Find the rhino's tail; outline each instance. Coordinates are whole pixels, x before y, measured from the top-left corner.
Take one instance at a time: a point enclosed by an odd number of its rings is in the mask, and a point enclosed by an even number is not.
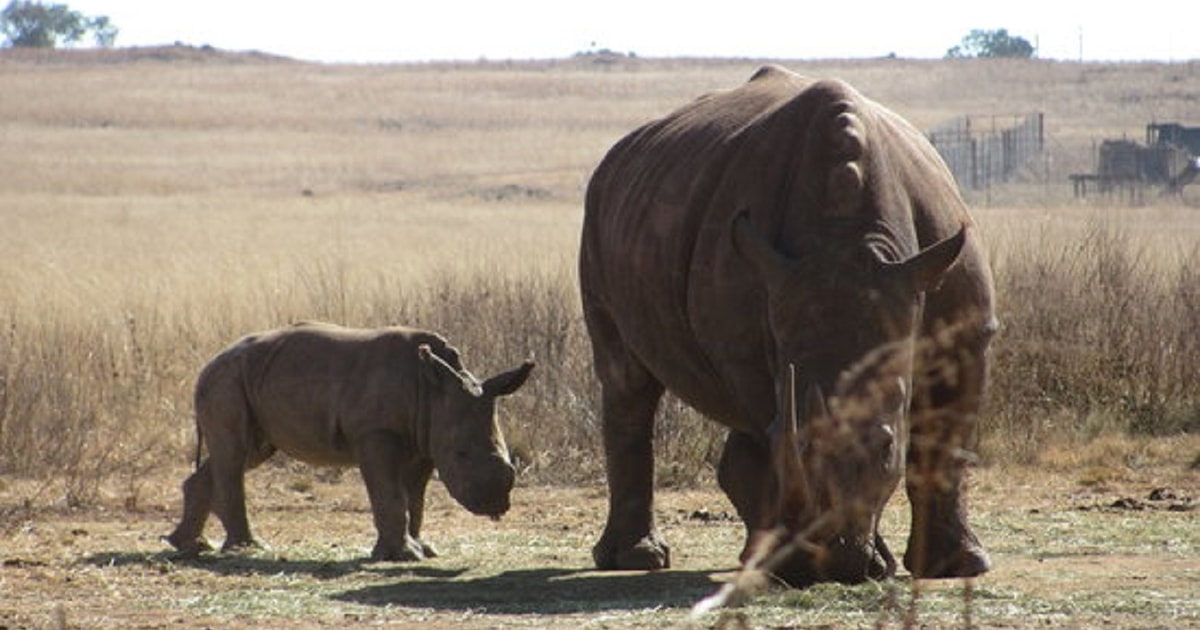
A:
[[[201,464],[201,460],[203,437],[203,431],[199,422],[196,422],[196,447],[194,459],[194,471],[198,470]]]

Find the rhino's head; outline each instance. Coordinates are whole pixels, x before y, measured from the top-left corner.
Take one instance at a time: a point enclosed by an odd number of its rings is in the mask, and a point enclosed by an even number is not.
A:
[[[428,413],[427,440],[429,452],[440,477],[453,497],[472,513],[496,517],[506,513],[510,505],[509,495],[515,481],[515,469],[510,461],[506,444],[496,416],[496,402],[498,398],[515,392],[523,385],[534,366],[532,361],[483,381],[478,380],[461,366],[456,352],[448,346],[441,351],[444,356],[435,353],[425,344],[419,349],[422,375],[426,385]]]
[[[738,252],[757,270],[766,287],[769,334],[776,386],[776,415],[769,428],[775,473],[778,523],[798,541],[800,551],[772,568],[777,575],[798,586],[826,579],[852,583],[884,577],[895,571],[895,561],[877,539],[878,517],[901,477],[907,445],[907,410],[911,392],[913,344],[923,292],[937,283],[956,259],[964,243],[964,232],[906,257],[884,239],[849,232],[822,234],[800,249],[805,253],[795,258],[776,250],[742,217],[734,226]]]

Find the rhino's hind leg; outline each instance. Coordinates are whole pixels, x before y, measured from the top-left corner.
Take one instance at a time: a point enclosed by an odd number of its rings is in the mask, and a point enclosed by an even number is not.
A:
[[[245,503],[244,474],[239,470],[234,473],[229,472],[215,477],[214,511],[226,531],[226,537],[221,551],[230,551],[249,548],[256,548],[261,546],[252,536],[248,520]]]
[[[245,487],[245,471],[256,467],[271,456],[275,450],[273,446],[263,441],[253,445],[252,450],[236,445],[229,449],[221,448],[215,442],[210,447],[210,463],[212,467],[213,493],[213,511],[224,526],[226,537],[221,551],[232,551],[251,548],[261,548],[262,544],[252,536],[247,514]]]
[[[183,482],[183,515],[179,524],[165,539],[170,544],[179,551],[178,556],[182,558],[197,557],[201,552],[211,551],[212,547],[202,535],[212,504],[212,479],[210,464],[206,461]]]

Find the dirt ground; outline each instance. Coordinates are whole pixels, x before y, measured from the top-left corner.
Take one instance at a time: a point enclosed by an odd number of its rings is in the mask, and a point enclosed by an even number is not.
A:
[[[656,573],[591,571],[590,549],[603,523],[607,500],[604,487],[517,487],[512,511],[499,523],[475,517],[453,503],[439,483],[432,483],[424,536],[440,550],[441,557],[416,564],[362,562],[375,540],[364,492],[356,473],[334,475],[297,466],[270,465],[248,476],[251,520],[257,536],[269,545],[265,550],[176,562],[160,537],[171,530],[179,512],[178,483],[187,471],[181,468],[168,478],[136,480],[89,509],[23,506],[34,484],[0,479],[0,628],[316,627],[355,625],[434,628],[563,627],[610,628],[674,627],[771,628],[896,627],[1064,627],[1159,628],[1200,627],[1200,512],[1197,501],[1200,474],[1183,466],[1120,469],[1106,477],[1092,472],[979,469],[972,476],[973,521],[992,554],[995,570],[978,580],[911,583],[904,574],[883,585],[818,587],[802,594],[773,588],[738,610],[690,618],[689,609],[732,575],[744,531],[716,487],[659,491],[659,524],[673,548],[673,569]],[[890,506],[883,527],[893,549],[902,552],[908,516],[900,496]],[[211,521],[207,534],[219,543],[223,532]]]

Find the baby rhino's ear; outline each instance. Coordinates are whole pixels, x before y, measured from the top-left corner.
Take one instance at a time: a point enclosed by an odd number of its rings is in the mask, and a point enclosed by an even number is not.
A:
[[[484,394],[494,397],[506,396],[513,393],[523,386],[535,365],[532,360],[528,360],[519,367],[488,379],[483,385]]]
[[[428,344],[422,344],[417,347],[417,352],[419,359],[418,370],[421,379],[425,379],[432,384],[436,384],[438,380],[438,366],[434,363],[432,350]]]

